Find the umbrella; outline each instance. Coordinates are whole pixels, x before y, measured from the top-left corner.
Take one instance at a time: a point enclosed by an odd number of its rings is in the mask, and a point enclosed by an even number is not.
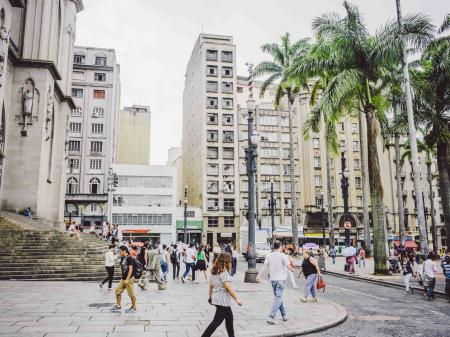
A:
[[[350,246],[351,247],[347,247],[343,249],[342,254],[345,258],[346,257],[352,256],[356,254],[356,249],[354,247]]]
[[[317,244],[313,243],[305,243],[303,246],[304,249],[317,249],[320,247]]]

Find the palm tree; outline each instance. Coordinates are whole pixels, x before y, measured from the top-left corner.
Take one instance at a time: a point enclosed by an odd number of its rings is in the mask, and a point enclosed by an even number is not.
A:
[[[276,82],[277,86],[275,100],[275,108],[279,107],[281,99],[285,96],[287,97],[289,119],[289,136],[290,150],[289,154],[290,164],[290,179],[291,187],[292,233],[294,246],[298,245],[298,230],[297,211],[296,188],[295,184],[294,141],[292,110],[292,106],[296,97],[302,89],[306,89],[306,82],[305,77],[301,76],[294,79],[288,77],[288,72],[294,60],[302,58],[308,53],[309,45],[308,39],[300,40],[292,44],[288,33],[287,32],[281,39],[281,44],[271,43],[262,45],[262,51],[267,53],[273,57],[273,61],[264,61],[255,67],[255,76],[269,76],[263,82],[260,91],[260,95],[263,96],[269,86]]]
[[[427,175],[427,180],[429,187],[429,195],[430,211],[432,223],[431,231],[432,233],[433,251],[436,255],[438,253],[437,248],[437,238],[436,223],[434,211],[433,183],[432,173],[431,168],[433,160],[433,156],[435,153],[435,149],[428,146],[424,141],[418,140],[417,143],[419,152],[424,152],[426,157]],[[402,162],[407,158],[411,161],[411,145],[408,139],[404,146],[404,151],[401,157]],[[421,196],[416,195],[416,200]]]
[[[400,46],[398,39],[399,34],[407,41],[417,46],[423,37],[431,36],[432,27],[424,16],[416,16],[405,18],[405,24],[409,29],[400,32],[396,22],[391,20],[374,37],[369,34],[356,7],[345,1],[344,5],[346,16],[342,17],[336,13],[325,14],[313,20],[313,27],[321,49],[325,51],[323,59],[305,58],[294,62],[290,75],[294,77],[307,75],[314,76],[327,72],[334,75],[324,90],[317,109],[313,109],[311,119],[320,122],[320,118],[314,114],[323,114],[325,119],[333,123],[339,121],[344,114],[362,112],[365,116],[367,128],[367,135],[369,182],[374,238],[375,273],[387,273],[387,244],[383,205],[383,188],[380,175],[380,167],[377,146],[379,123],[385,120],[386,101],[378,87],[378,78],[381,69],[388,65],[399,62]],[[330,138],[330,145],[337,148],[337,141]]]
[[[450,35],[441,35],[432,41],[425,50],[420,60],[412,65],[411,76],[415,97],[415,106],[416,116],[419,122],[425,130],[425,135],[424,140],[428,147],[432,148],[436,148],[437,162],[439,177],[439,187],[446,231],[447,246],[450,246],[450,117],[449,113],[450,109]],[[438,30],[439,35],[448,31],[450,27],[450,14],[447,14],[442,25]]]

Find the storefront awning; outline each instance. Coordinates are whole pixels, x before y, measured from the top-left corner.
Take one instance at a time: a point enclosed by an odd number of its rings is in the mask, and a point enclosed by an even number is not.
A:
[[[146,234],[150,233],[150,230],[146,229],[130,229],[126,230],[123,230],[122,233],[127,234],[135,233],[138,234]]]
[[[407,240],[409,241],[405,241],[404,244],[405,248],[409,249],[418,248],[417,243],[416,245],[415,241]],[[395,246],[399,247],[400,241],[394,241]]]
[[[203,228],[203,221],[201,220],[188,220],[187,223],[187,227],[188,231],[189,229],[202,230]],[[177,220],[176,223],[176,229],[179,230],[183,230],[184,228],[184,221],[182,220]]]

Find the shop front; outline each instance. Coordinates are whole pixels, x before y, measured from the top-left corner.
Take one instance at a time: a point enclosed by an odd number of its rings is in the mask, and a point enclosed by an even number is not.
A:
[[[187,220],[186,232],[187,236],[187,243],[196,243],[201,244],[202,240],[203,220]],[[177,220],[176,225],[177,241],[182,242],[184,241],[184,220]]]

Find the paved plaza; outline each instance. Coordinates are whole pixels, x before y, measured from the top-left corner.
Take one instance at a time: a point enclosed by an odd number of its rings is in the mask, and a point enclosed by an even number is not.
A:
[[[166,291],[158,291],[154,283],[145,293],[136,286],[138,312],[133,314],[109,312],[114,302],[114,291],[99,288],[97,283],[69,282],[32,282],[4,281],[0,282],[0,295],[3,301],[0,311],[0,337],[119,337],[123,336],[144,337],[199,337],[212,319],[216,308],[207,304],[207,283],[203,280],[198,284],[187,282],[184,286],[180,281],[170,282]],[[267,325],[266,320],[273,298],[269,282],[264,280],[259,284],[243,284],[243,272],[239,272],[235,277],[234,286],[243,303],[242,307],[233,304],[234,322],[236,336],[287,336],[316,331],[333,326],[345,320],[348,312],[340,305],[320,297],[318,303],[298,303],[302,292],[286,288],[285,301],[289,320],[284,322],[277,316],[275,326]],[[225,327],[221,326],[213,336],[226,336]],[[125,292],[122,301],[125,309],[129,304],[129,299]],[[302,290],[302,279],[297,283]]]

